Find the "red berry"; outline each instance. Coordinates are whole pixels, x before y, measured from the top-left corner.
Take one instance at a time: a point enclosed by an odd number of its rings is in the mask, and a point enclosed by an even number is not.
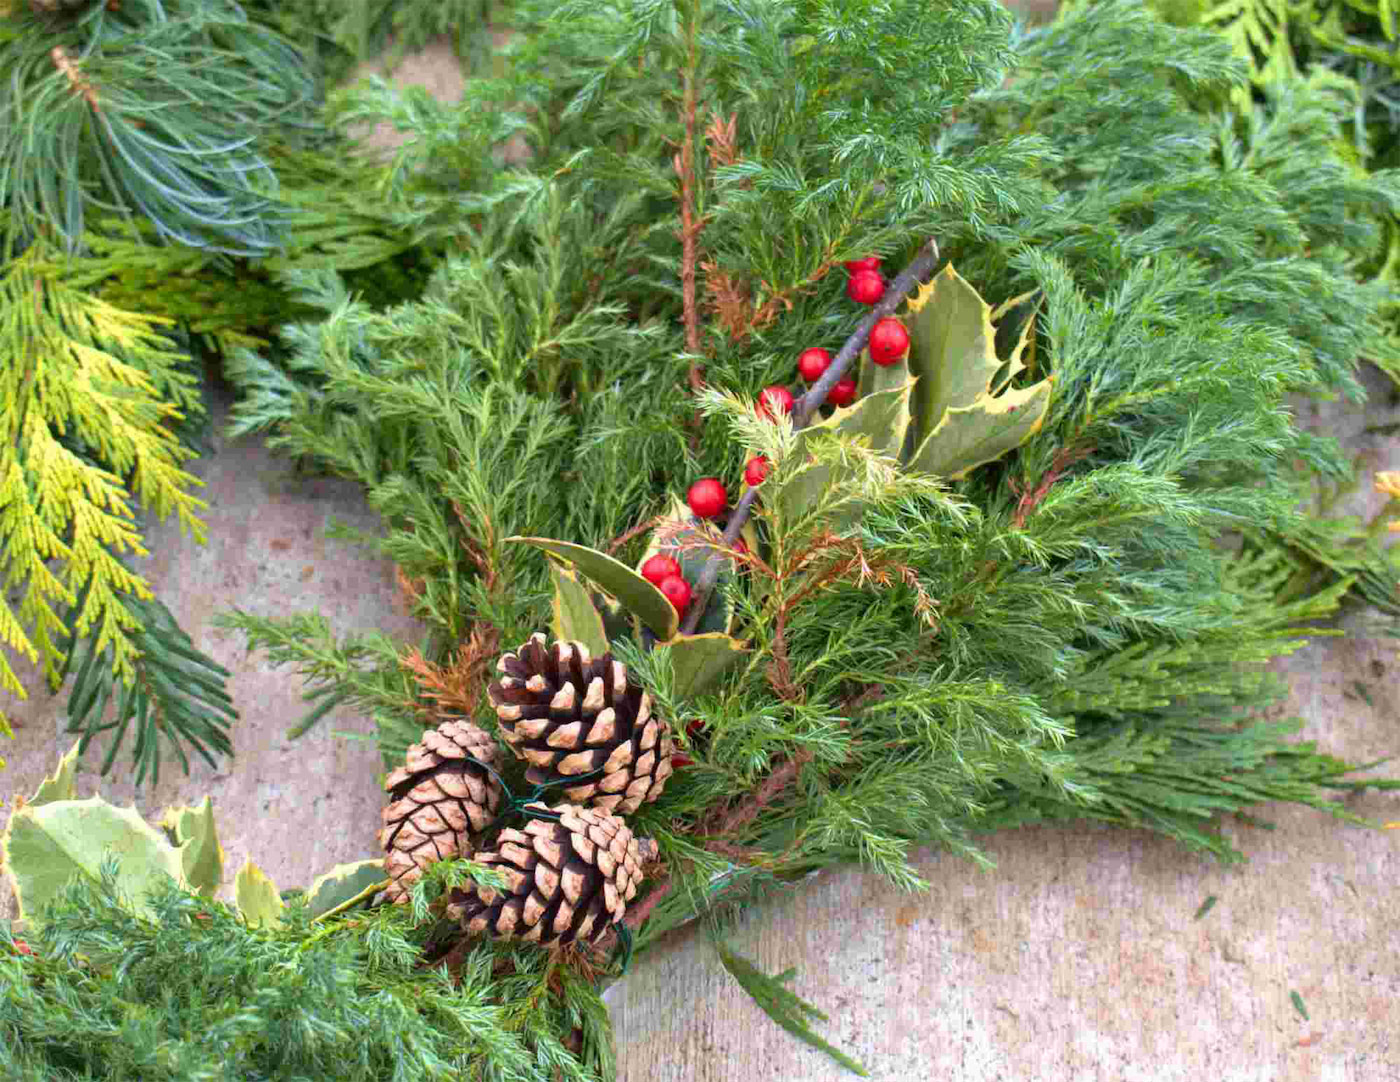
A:
[[[657,553],[645,561],[641,568],[641,575],[654,585],[659,585],[661,581],[671,576],[681,574],[681,568],[678,562],[670,556]]]
[[[877,322],[870,333],[868,346],[871,360],[876,364],[882,366],[889,366],[895,363],[906,353],[909,346],[909,335],[903,324],[896,318],[886,318]]]
[[[671,758],[672,769],[679,769],[693,765],[693,760],[688,757],[681,754],[673,754]]]
[[[786,387],[779,385],[773,385],[764,389],[759,396],[758,414],[768,420],[776,420],[774,409],[784,414],[790,414],[794,405],[794,397]]]
[[[813,347],[806,350],[798,357],[798,371],[801,378],[807,382],[814,382],[819,379],[831,362],[831,354],[825,349],[818,347]]]
[[[880,272],[873,270],[859,270],[849,277],[846,289],[848,297],[857,304],[875,305],[881,298],[885,290],[885,282]]]
[[[694,737],[704,729],[705,723],[704,719],[695,719],[687,725],[686,731],[689,736]]]
[[[827,401],[834,405],[843,407],[848,406],[856,399],[857,385],[853,378],[843,378],[833,386],[827,397]]]
[[[689,584],[680,574],[669,576],[658,584],[658,588],[661,592],[679,613],[683,613],[690,601],[692,592]]]
[[[754,456],[745,464],[744,477],[746,484],[752,487],[761,484],[767,474],[769,467],[769,463],[765,456]]]
[[[854,274],[864,270],[878,271],[881,264],[880,256],[871,255],[860,259],[852,261],[848,261],[843,264],[845,268],[849,273]]]
[[[713,518],[723,510],[727,503],[727,493],[722,483],[716,478],[704,478],[691,485],[688,491],[688,503],[691,510],[697,517],[704,519]]]
[[[22,955],[34,956],[34,953],[25,941],[17,938],[13,941],[15,950]]]

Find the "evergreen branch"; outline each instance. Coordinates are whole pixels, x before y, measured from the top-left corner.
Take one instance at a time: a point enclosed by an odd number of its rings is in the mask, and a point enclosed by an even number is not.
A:
[[[1012,519],[1012,528],[1023,529],[1027,518],[1044,499],[1052,486],[1061,478],[1071,465],[1092,453],[1093,447],[1066,448],[1058,453],[1051,466],[1042,476],[1039,484],[1033,489],[1028,486],[1024,488],[1014,478],[1008,477],[1008,486],[1018,500]]]
[[[7,260],[27,236],[51,229],[71,254],[80,242],[88,212],[113,211],[129,221],[144,215],[161,239],[233,254],[266,255],[281,244],[275,173],[253,147],[258,139],[311,119],[316,89],[301,56],[283,37],[249,22],[233,0],[206,0],[197,13],[170,16],[159,6],[139,6],[121,20],[85,19],[71,27],[72,45],[49,47],[50,29],[37,18],[0,47],[0,68],[15,75],[0,87],[0,113],[10,119],[0,137],[0,203],[12,211],[0,248]]]
[[[870,332],[879,320],[891,315],[912,289],[931,273],[940,256],[936,239],[930,238],[917,255],[889,285],[881,299],[848,338],[818,381],[795,402],[792,413],[793,431],[803,429],[868,341]],[[681,628],[681,634],[694,634],[719,574],[721,560],[715,559],[708,562],[694,584],[691,605]],[[731,514],[723,534],[723,546],[733,549],[759,495],[756,487],[751,487],[743,495]]]
[[[109,658],[113,674],[130,688],[141,652],[135,641],[140,625],[133,612],[152,596],[145,582],[120,561],[122,552],[146,553],[134,516],[137,501],[163,517],[176,513],[182,528],[202,542],[204,529],[195,514],[207,505],[189,491],[203,483],[179,467],[195,454],[173,431],[190,415],[202,414],[196,378],[182,367],[188,360],[159,329],[161,320],[118,309],[45,274],[47,246],[38,242],[4,269],[0,282],[0,331],[14,339],[17,362],[0,368],[0,567],[6,587],[24,586],[17,614],[0,598],[0,640],[41,664],[55,688],[66,653],[58,643],[91,636],[94,653]],[[0,684],[22,693],[6,660],[0,656]],[[71,606],[80,595],[82,601],[65,622],[53,606]]]
[[[785,1030],[809,1045],[823,1052],[859,1077],[869,1077],[868,1072],[857,1062],[826,1041],[810,1028],[808,1018],[827,1021],[827,1015],[783,986],[795,976],[793,968],[775,976],[764,974],[749,960],[735,953],[715,935],[711,937],[723,966],[754,1000],[758,1006]]]
[[[188,776],[191,766],[180,741],[184,740],[212,766],[217,766],[214,754],[232,756],[233,748],[227,732],[238,715],[224,686],[229,672],[197,649],[160,600],[126,596],[121,598],[131,623],[126,638],[133,653],[130,675],[115,702],[115,716],[104,721],[120,680],[113,676],[116,645],[91,635],[79,645],[75,629],[84,607],[86,588],[69,610],[65,665],[60,680],[75,666],[77,674],[68,699],[67,733],[80,733],[79,754],[83,753],[97,734],[115,729],[99,773],[108,773],[133,721],[135,730],[132,758],[138,788],[149,772],[152,784],[158,783],[163,744],[176,753]]]
[[[387,906],[326,922],[313,922],[304,904],[288,903],[278,930],[251,928],[234,907],[180,888],[169,880],[151,883],[152,920],[136,917],[116,886],[116,860],[108,860],[97,882],[78,876],[41,925],[25,935],[33,954],[0,967],[0,1072],[6,1079],[208,1077],[211,1070],[249,1077],[324,1077],[329,1063],[343,1082],[398,1078],[419,1082],[477,1075],[529,1082],[599,1082],[606,1062],[606,1013],[596,989],[558,974],[548,952],[483,944],[464,949],[452,969],[420,964],[435,935],[435,921],[415,928],[407,906]],[[589,1039],[580,1054],[567,1046],[580,1023]]]
[[[348,637],[342,642],[337,642],[324,618],[318,614],[300,614],[282,619],[259,617],[237,609],[214,616],[215,626],[245,632],[249,651],[264,649],[274,665],[292,665],[307,684],[320,684],[302,695],[305,701],[323,700],[288,733],[289,738],[302,735],[331,708],[344,704],[412,717],[419,715],[417,687],[410,671],[401,665],[396,645],[379,633]],[[366,668],[364,662],[378,662],[374,668]]]

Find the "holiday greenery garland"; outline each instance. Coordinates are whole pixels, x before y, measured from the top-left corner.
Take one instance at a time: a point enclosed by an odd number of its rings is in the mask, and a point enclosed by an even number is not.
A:
[[[321,315],[280,328],[269,349],[231,348],[224,370],[242,392],[234,428],[364,485],[388,532],[365,540],[393,559],[430,637],[415,650],[370,633],[336,642],[318,614],[225,620],[313,684],[301,730],[345,703],[370,714],[389,774],[383,861],[337,868],[289,899],[248,865],[229,905],[214,898],[220,855],[210,806],[169,811],[158,829],[73,789],[71,755],[8,824],[5,856],[24,905],[24,947],[0,959],[0,1063],[16,1076],[181,1077],[215,1062],[243,1077],[311,1075],[334,1062],[338,1077],[607,1077],[611,1061],[599,985],[672,927],[702,919],[726,967],[782,1025],[815,1044],[810,1007],[722,943],[726,918],[821,867],[857,861],[907,890],[923,886],[909,853],[930,843],[982,860],[976,835],[1025,822],[1085,818],[1154,829],[1226,860],[1239,856],[1215,827],[1219,815],[1285,799],[1350,818],[1335,795],[1373,782],[1258,715],[1281,691],[1262,663],[1298,648],[1358,584],[1361,572],[1298,592],[1319,529],[1297,505],[1309,475],[1350,475],[1333,442],[1295,429],[1284,395],[1359,391],[1357,359],[1387,355],[1383,281],[1356,279],[1400,201],[1396,176],[1350,170],[1333,149],[1343,110],[1318,86],[1286,84],[1259,111],[1231,111],[1244,72],[1217,34],[1171,28],[1124,0],[1024,33],[993,3],[539,2],[516,5],[509,76],[474,88],[465,107],[530,138],[529,166],[482,165],[452,190],[445,137],[385,172],[386,217],[448,246],[420,298],[376,311],[329,266],[276,269],[285,303]],[[1376,593],[1394,592],[1384,564],[1365,558]],[[118,836],[132,859],[113,867],[102,843]],[[1203,93],[1221,102],[1211,116],[1189,107]]]

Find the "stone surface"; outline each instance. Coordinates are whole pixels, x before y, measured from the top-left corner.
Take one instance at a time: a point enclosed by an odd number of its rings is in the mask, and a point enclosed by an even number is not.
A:
[[[1272,832],[1230,821],[1225,828],[1250,862],[1226,867],[1154,835],[1097,826],[1027,828],[992,836],[984,844],[998,867],[989,873],[946,853],[923,852],[917,868],[934,885],[926,895],[907,895],[857,870],[828,873],[747,920],[734,938],[735,947],[771,972],[797,967],[793,989],[832,1016],[816,1029],[884,1082],[933,1077],[975,1082],[1200,1082],[1375,1082],[1400,1078],[1400,930],[1392,903],[1400,864],[1400,831],[1363,830],[1307,809],[1267,807],[1261,813],[1278,827]],[[640,962],[609,994],[618,1036],[621,1082],[661,1082],[777,1079],[834,1082],[854,1076],[773,1025],[720,966],[703,936],[683,934]],[[1400,752],[1394,719],[1400,695],[1400,662],[1389,640],[1326,640],[1289,660],[1294,691],[1288,709],[1310,719],[1303,735],[1363,762]],[[1400,794],[1370,792],[1345,802],[1358,816],[1400,821]],[[1296,990],[1310,1017],[1304,1019],[1290,1000]],[[1195,915],[1211,895],[1218,900],[1203,917]],[[1354,689],[1364,683],[1369,705]]]

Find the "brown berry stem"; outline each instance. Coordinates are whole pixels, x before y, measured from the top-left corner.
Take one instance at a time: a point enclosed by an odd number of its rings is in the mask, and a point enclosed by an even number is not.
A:
[[[797,431],[807,426],[815,412],[866,344],[872,329],[879,320],[890,316],[913,288],[931,273],[939,258],[939,249],[935,239],[930,238],[913,261],[901,271],[839,351],[818,381],[796,401],[792,413],[793,428]],[[693,635],[706,607],[720,570],[720,558],[709,559],[694,584],[690,608],[680,628],[680,634]],[[759,489],[750,487],[740,499],[731,515],[723,534],[723,546],[732,549],[749,517]]]

